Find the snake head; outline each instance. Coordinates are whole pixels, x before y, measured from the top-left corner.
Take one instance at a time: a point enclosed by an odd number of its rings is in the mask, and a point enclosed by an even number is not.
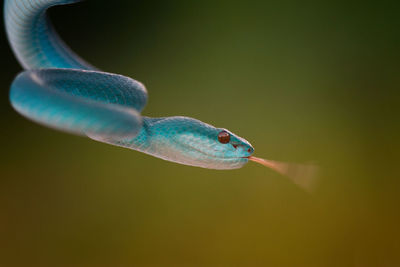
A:
[[[182,164],[212,169],[233,169],[240,168],[248,162],[248,157],[255,151],[249,142],[226,129],[218,128],[195,119],[186,117],[169,117],[158,119],[145,118],[145,128],[149,129],[146,135],[149,139],[147,140],[149,145],[141,151],[151,155]]]

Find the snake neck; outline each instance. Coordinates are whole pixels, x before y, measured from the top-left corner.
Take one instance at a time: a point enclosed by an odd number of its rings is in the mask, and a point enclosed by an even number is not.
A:
[[[139,133],[136,137],[133,138],[128,140],[124,140],[125,144],[126,147],[143,152],[148,153],[149,153],[153,150],[152,148],[155,144],[156,133],[154,131],[154,125],[158,122],[163,120],[166,118],[157,118],[145,117],[146,116],[142,117],[143,121],[143,124],[141,129]]]
[[[142,126],[138,134],[134,138],[124,139],[111,139],[103,140],[105,139],[100,140],[97,138],[90,137],[99,141],[109,143],[114,145],[123,147],[128,148],[142,152],[150,154],[154,154],[153,151],[156,151],[155,146],[157,146],[157,138],[160,133],[154,131],[154,126],[156,123],[166,119],[165,117],[155,118],[148,117],[142,116]]]
[[[185,154],[189,152],[184,146],[182,147],[175,137],[180,134],[181,129],[179,128],[184,124],[175,123],[176,120],[193,121],[194,119],[178,116],[174,117],[158,117],[160,118],[142,117],[142,126],[138,134],[134,138],[120,139],[98,139],[91,137],[92,139],[118,146],[135,150],[166,160],[189,165],[197,166],[196,161],[191,159]]]

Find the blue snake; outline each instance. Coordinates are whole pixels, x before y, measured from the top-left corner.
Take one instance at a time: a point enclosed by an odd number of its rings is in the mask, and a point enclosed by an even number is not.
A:
[[[14,109],[22,115],[35,122],[56,129],[88,137],[94,140],[143,152],[162,159],[182,164],[212,169],[232,169],[241,168],[250,160],[260,163],[282,174],[298,178],[298,175],[289,175],[289,164],[253,157],[254,150],[249,142],[228,130],[223,128],[218,128],[193,118],[179,116],[154,118],[140,115],[147,102],[147,92],[143,84],[133,79],[121,75],[103,72],[90,65],[68,48],[55,31],[46,14],[47,9],[54,6],[75,3],[81,0],[5,0],[4,10],[5,24],[9,42],[16,57],[24,69],[13,81],[10,91],[10,102]]]

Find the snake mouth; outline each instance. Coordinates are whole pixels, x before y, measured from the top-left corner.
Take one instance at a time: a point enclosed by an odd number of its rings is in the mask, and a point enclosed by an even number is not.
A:
[[[241,159],[245,159],[249,160],[249,157],[251,156],[243,157],[238,157],[240,156],[234,157],[219,157],[206,152],[199,149],[195,147],[190,145],[186,145],[186,147],[196,151],[211,158],[220,160],[229,161]]]

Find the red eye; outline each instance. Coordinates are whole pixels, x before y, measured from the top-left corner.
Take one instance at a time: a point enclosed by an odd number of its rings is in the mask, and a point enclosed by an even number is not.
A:
[[[229,133],[225,131],[221,131],[218,135],[218,139],[220,143],[224,144],[229,143],[230,139],[230,135]]]

